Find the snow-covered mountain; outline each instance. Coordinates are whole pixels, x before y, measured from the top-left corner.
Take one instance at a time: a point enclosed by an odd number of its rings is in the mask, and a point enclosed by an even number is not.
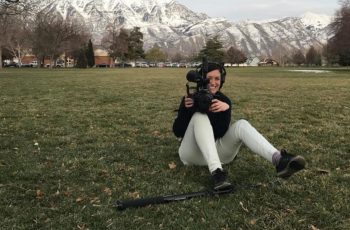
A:
[[[247,21],[237,22],[232,22],[222,18],[211,18],[204,14],[200,13],[196,13],[173,0],[51,0],[51,3],[44,5],[43,10],[52,13],[59,13],[62,17],[77,20],[84,22],[91,31],[95,44],[99,44],[108,24],[113,24],[118,27],[131,28],[138,25],[144,35],[145,50],[156,44],[171,53],[182,52],[190,55],[199,51],[205,44],[208,39],[217,36],[223,43],[225,48],[235,46],[240,48],[250,55],[268,55],[279,50],[279,52],[297,48],[300,49],[307,49],[311,45],[320,45],[326,42],[327,36],[327,27],[331,20],[331,16],[313,14],[309,12],[299,17],[291,17],[265,22],[251,22]]]

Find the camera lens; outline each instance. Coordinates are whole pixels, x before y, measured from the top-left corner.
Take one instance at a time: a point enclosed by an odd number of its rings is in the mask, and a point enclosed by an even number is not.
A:
[[[204,113],[208,112],[212,101],[213,97],[208,90],[202,89],[201,90],[195,93],[193,99],[194,97],[194,105],[197,111]]]

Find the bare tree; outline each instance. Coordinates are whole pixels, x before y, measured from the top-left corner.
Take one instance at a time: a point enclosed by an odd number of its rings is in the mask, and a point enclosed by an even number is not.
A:
[[[321,61],[321,57],[320,53],[316,50],[314,46],[311,46],[307,52],[305,57],[306,63],[309,67],[309,65],[313,66],[312,65],[320,66],[322,64]]]
[[[14,32],[14,30],[10,28],[20,19],[26,18],[26,17],[35,13],[37,8],[40,4],[41,0],[0,0],[0,29],[1,33],[0,40],[0,68],[2,68],[2,51],[4,48],[8,48],[9,44],[7,44],[8,41],[12,41],[13,38],[17,36]]]
[[[116,59],[119,58],[123,61],[128,53],[128,47],[129,41],[128,43],[129,35],[129,31],[125,29],[122,28],[119,30],[112,24],[107,27],[107,33],[103,38],[101,42],[103,47],[108,51],[109,55],[113,60],[113,66]]]
[[[82,49],[84,49],[86,44],[91,36],[91,35],[84,30],[81,30],[75,39],[71,39],[63,43],[62,47],[63,49],[63,53],[65,64],[65,68],[67,65],[67,59],[70,58],[74,59],[74,65],[78,64],[75,62],[77,61],[79,56]]]
[[[348,66],[350,65],[350,42],[349,44],[350,38],[350,0],[340,1],[342,7],[337,12],[331,25],[332,31],[334,35],[329,41],[327,48],[327,54],[332,56],[333,61],[337,62],[341,65]]]
[[[10,51],[11,55],[16,58],[19,62],[19,66],[21,66],[23,57],[27,54],[30,53],[30,40],[28,37],[29,32],[28,25],[26,22],[26,18],[19,15],[17,15],[15,21],[10,21],[9,23],[9,27],[7,31],[6,42],[6,49]]]
[[[146,52],[146,57],[145,57],[148,61],[156,63],[160,61],[165,61],[166,59],[166,55],[160,48],[156,43],[151,49]],[[180,60],[182,60],[181,58]]]
[[[296,50],[293,55],[292,57],[293,63],[297,65],[298,66],[303,65],[301,64],[305,64],[305,57],[301,50]]]
[[[176,52],[178,53],[174,53],[176,54],[172,56],[171,59],[173,62],[180,62],[184,60],[185,59],[184,55],[180,54],[182,53]]]
[[[247,59],[246,55],[240,50],[234,47],[230,47],[227,51],[225,55],[225,61],[231,64],[238,64],[238,65],[245,62]]]
[[[279,63],[280,66],[284,66],[288,63],[288,59],[289,61],[291,55],[289,54],[291,53],[288,47],[284,41],[280,41],[275,45],[276,46],[272,48],[271,53],[271,58]]]
[[[2,55],[2,51],[5,46],[5,44],[7,40],[7,37],[8,23],[9,25],[8,21],[10,20],[9,17],[6,16],[8,15],[0,14],[0,30],[2,31],[2,35],[0,37],[0,67],[1,69],[3,64]]]
[[[83,26],[76,23],[63,19],[60,15],[47,14],[42,12],[37,15],[34,26],[32,34],[32,41],[33,51],[36,56],[42,61],[46,55],[50,60],[50,67],[55,65],[54,60],[60,55],[65,52],[65,48],[69,42],[78,40],[84,32],[85,30]]]

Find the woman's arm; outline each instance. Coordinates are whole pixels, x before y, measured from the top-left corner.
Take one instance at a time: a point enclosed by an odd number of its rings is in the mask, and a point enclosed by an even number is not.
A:
[[[173,131],[176,137],[183,137],[186,131],[188,125],[194,112],[193,105],[193,101],[192,99],[184,96],[180,104],[177,117],[175,119],[173,125]]]

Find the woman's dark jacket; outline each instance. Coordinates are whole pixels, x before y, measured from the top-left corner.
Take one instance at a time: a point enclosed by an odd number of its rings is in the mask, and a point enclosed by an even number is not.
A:
[[[231,106],[232,108],[231,102],[229,98],[219,91],[214,95],[214,99],[217,99],[228,104],[229,105],[229,109],[225,111],[221,112],[214,113],[209,111],[207,113],[208,116],[213,129],[215,139],[221,138],[225,134],[229,127],[231,119]],[[179,107],[178,114],[173,124],[173,131],[176,137],[183,137],[185,133],[193,114],[196,112],[194,107],[187,109],[184,102],[185,97],[183,97]]]

